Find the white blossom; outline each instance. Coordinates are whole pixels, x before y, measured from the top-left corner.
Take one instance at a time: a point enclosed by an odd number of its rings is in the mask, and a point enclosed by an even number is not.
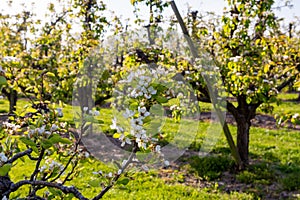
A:
[[[67,123],[65,122],[61,122],[60,125],[60,127],[65,128],[67,125]]]
[[[95,175],[103,175],[103,172],[100,170],[96,172],[91,172]]]
[[[57,108],[56,111],[57,109],[58,117],[62,117],[63,115],[62,108]]]
[[[59,127],[55,124],[52,124],[51,128],[50,129],[51,132],[53,132],[57,130],[58,128]]]
[[[283,58],[285,60],[287,60],[289,57],[286,55],[284,55]]]
[[[97,110],[95,110],[93,114],[95,115],[93,116],[99,116],[100,114],[101,113]]]
[[[5,196],[1,199],[4,200],[8,200],[6,196]]]
[[[229,58],[230,61],[237,62],[243,57],[240,56],[237,56]]]
[[[33,138],[31,137],[35,134],[35,130],[31,129],[29,129],[28,132],[28,137],[31,138]]]
[[[6,161],[7,163],[8,158],[6,156],[2,151],[0,154],[0,161],[5,163]]]
[[[49,135],[47,136],[51,135],[51,132],[50,131],[45,131],[45,135]]]
[[[144,165],[141,166],[143,170],[147,172],[148,170],[149,172],[149,170],[148,166]]]
[[[19,125],[15,125],[17,124],[7,122],[3,122],[4,128],[5,126],[8,130],[9,128],[9,133],[12,134],[17,131],[17,130],[21,128],[21,126]]]
[[[117,130],[118,133],[120,133],[124,132],[124,129],[121,127],[117,125],[117,120],[115,116],[112,120],[112,125],[110,125],[110,128],[114,130]]]
[[[0,64],[0,72],[5,73],[6,72]]]
[[[161,151],[161,146],[160,145],[156,145],[155,149],[155,153],[156,152],[160,153]]]
[[[123,113],[123,116],[126,118],[131,118],[135,113],[135,112],[131,110],[130,111],[127,107],[125,113]]]
[[[85,158],[89,158],[90,154],[87,152],[85,152],[84,155]]]
[[[117,129],[117,120],[115,116],[112,120],[112,125],[110,125],[110,128],[114,130]]]
[[[45,166],[44,164],[39,170],[40,172],[44,172],[47,168],[46,164]]]
[[[153,95],[155,95],[157,93],[157,89],[156,91],[151,85],[148,89],[148,92]]]
[[[126,164],[128,161],[128,159],[127,161],[126,159],[122,161],[121,167],[123,168]]]
[[[36,129],[36,131],[38,134],[42,134],[46,131],[45,130],[46,125],[44,125],[41,127]]]
[[[13,56],[7,56],[3,58],[3,61],[6,62],[13,62],[14,61],[15,62],[21,60]]]
[[[164,163],[166,166],[169,166],[170,164],[168,160],[165,160]]]
[[[140,118],[131,119],[131,124],[134,128],[134,126],[139,126],[143,125],[143,122],[141,118],[139,117]],[[138,130],[140,130],[139,127]]]
[[[295,119],[299,117],[299,113],[297,113],[293,115],[293,116],[291,117]]]
[[[65,167],[61,164],[55,161],[52,161],[49,165],[49,169],[52,170],[54,170],[54,168],[58,167],[61,172],[64,168]]]
[[[138,111],[141,117],[143,118],[148,116],[151,114],[147,111],[146,107],[138,107]]]
[[[119,139],[122,141],[121,146],[122,147],[126,146],[124,145],[126,144],[130,144],[128,145],[132,144],[131,140],[128,138],[124,136],[126,135],[121,135],[125,137],[122,137],[122,140],[121,137]]]

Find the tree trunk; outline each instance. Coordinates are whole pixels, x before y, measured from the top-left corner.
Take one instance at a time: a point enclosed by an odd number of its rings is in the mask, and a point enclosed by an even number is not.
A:
[[[243,168],[249,164],[249,134],[251,123],[251,122],[247,120],[243,117],[237,119],[237,146],[238,152],[240,156],[243,166],[242,166]]]
[[[7,98],[9,102],[9,114],[13,114],[16,109],[17,100],[18,94],[16,90],[9,88],[4,88],[3,87],[2,92]]]
[[[251,120],[256,117],[256,110],[262,102],[259,102],[255,104],[248,104],[246,101],[246,96],[242,96],[237,97],[238,105],[236,108],[232,103],[228,102],[227,104],[227,108],[229,112],[233,115],[237,124],[237,150],[241,160],[241,166],[238,167],[243,170],[249,163],[249,137],[251,124]]]
[[[9,89],[3,89],[2,91],[3,93],[7,98],[9,102],[9,114],[13,114],[16,110],[17,98],[17,94],[18,94],[16,90],[8,88]]]
[[[11,89],[8,97],[9,99],[9,114],[13,114],[16,110],[17,96],[17,91],[12,89]]]

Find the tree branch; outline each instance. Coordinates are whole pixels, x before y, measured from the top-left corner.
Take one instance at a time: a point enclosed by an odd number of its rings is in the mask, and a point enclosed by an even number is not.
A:
[[[282,83],[282,84],[275,88],[279,91],[277,92],[281,92],[282,88],[283,89],[290,84],[296,80],[296,76],[298,75],[295,75],[291,77],[286,81]]]
[[[102,198],[106,192],[108,192],[109,189],[113,187],[114,183],[117,182],[117,181],[120,177],[122,173],[128,166],[132,161],[132,160],[134,157],[138,149],[137,145],[136,143],[127,161],[123,167],[121,169],[121,173],[118,173],[111,182],[111,183],[104,188],[103,189],[100,193],[100,194],[96,196],[91,200],[98,200]]]
[[[3,196],[7,196],[8,194],[17,190],[22,186],[26,185],[37,186],[44,186],[49,187],[56,188],[60,190],[66,194],[70,194],[71,193],[80,200],[87,200],[89,199],[85,197],[73,186],[67,187],[69,186],[65,186],[59,183],[53,183],[45,181],[38,181],[32,180],[34,181],[28,180],[22,180],[15,184],[12,184],[12,185],[8,191],[4,192]]]
[[[30,154],[32,153],[32,149],[30,148],[22,152],[20,152],[16,154],[10,159],[6,162],[8,163],[12,163],[18,159],[22,157],[28,155],[31,160],[31,158]]]

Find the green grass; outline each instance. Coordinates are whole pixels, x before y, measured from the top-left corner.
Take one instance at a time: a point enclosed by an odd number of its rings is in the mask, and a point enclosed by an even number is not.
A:
[[[295,93],[280,93],[278,97],[279,97],[280,102],[278,106],[276,103],[273,103],[272,106],[274,106],[273,114],[281,115],[289,113],[300,113],[300,105],[299,107],[300,102],[295,101],[297,98],[299,94]]]
[[[291,190],[289,191],[299,190],[300,152],[300,132],[286,129],[272,130],[252,127],[250,131],[250,159],[257,161],[250,168],[243,172],[236,175],[236,179],[242,183],[253,184],[255,188],[251,190],[238,193],[225,194],[219,187],[202,189],[195,187],[184,185],[185,181],[183,173],[185,169],[186,171],[193,176],[202,180],[218,180],[223,172],[232,170],[233,162],[230,156],[230,152],[224,135],[220,133],[220,125],[212,123],[196,122],[192,120],[186,120],[181,124],[175,123],[170,119],[164,118],[164,124],[161,130],[164,140],[162,144],[166,144],[172,142],[180,146],[191,143],[189,149],[195,151],[210,151],[214,156],[202,157],[180,158],[183,164],[177,172],[173,172],[172,181],[160,178],[158,169],[147,173],[143,172],[131,173],[130,180],[127,186],[122,185],[118,185],[111,190],[105,195],[104,199],[116,199],[120,200],[125,199],[198,199],[256,199],[261,198],[266,194],[260,189],[275,182],[281,185],[281,190]],[[90,183],[94,180],[92,172],[100,170],[109,171],[115,171],[114,167],[105,165],[96,159],[90,162],[80,164],[80,172],[76,178],[69,183],[78,187],[83,194],[90,198],[100,191],[101,187],[92,187]],[[10,173],[10,175],[14,181],[27,177],[31,174],[34,166],[27,159],[25,162],[19,161]],[[101,109],[99,118],[104,121],[103,131],[108,131],[112,116],[112,111],[109,109]],[[64,115],[63,120],[73,123],[73,113],[72,106],[65,105],[63,109]],[[22,189],[12,194],[12,198],[28,192],[28,187],[22,187]],[[7,101],[3,100],[0,103],[0,110],[7,110],[8,106]],[[26,104],[26,101],[18,101],[17,110],[23,109]],[[236,127],[229,126],[234,138],[235,138]],[[153,120],[151,124],[155,127],[157,121]],[[286,106],[284,102],[279,108]],[[295,103],[291,106],[297,107]],[[178,127],[182,128],[178,132]]]

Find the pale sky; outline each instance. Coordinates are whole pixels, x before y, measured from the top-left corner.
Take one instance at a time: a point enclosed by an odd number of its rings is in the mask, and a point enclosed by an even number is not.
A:
[[[190,10],[197,10],[200,12],[212,11],[219,15],[221,15],[225,6],[226,6],[227,0],[175,0],[178,8],[182,15],[186,15],[188,4],[192,9]],[[4,12],[13,13],[21,11],[20,3],[24,3],[28,9],[33,11],[37,13],[38,17],[43,17],[45,9],[46,9],[49,2],[57,3],[57,0],[13,0],[14,5],[12,8],[8,8],[2,4],[2,6],[0,10],[4,10]],[[122,16],[123,19],[129,18],[134,19],[134,15],[133,13],[134,7],[130,4],[130,0],[102,0],[107,5],[108,9],[114,11],[117,16]],[[296,16],[300,16],[300,0],[291,0],[291,2],[294,6],[292,9],[286,8],[281,9],[280,11],[276,11],[276,14],[280,17],[284,17],[288,22],[292,20]],[[167,8],[164,12],[164,16],[171,16],[173,13],[171,8]],[[147,19],[148,8],[145,12],[140,12],[142,18]],[[283,0],[275,0],[275,6],[279,5],[283,5]],[[31,3],[35,2],[34,8],[32,8]],[[5,0],[0,0],[4,2]]]

